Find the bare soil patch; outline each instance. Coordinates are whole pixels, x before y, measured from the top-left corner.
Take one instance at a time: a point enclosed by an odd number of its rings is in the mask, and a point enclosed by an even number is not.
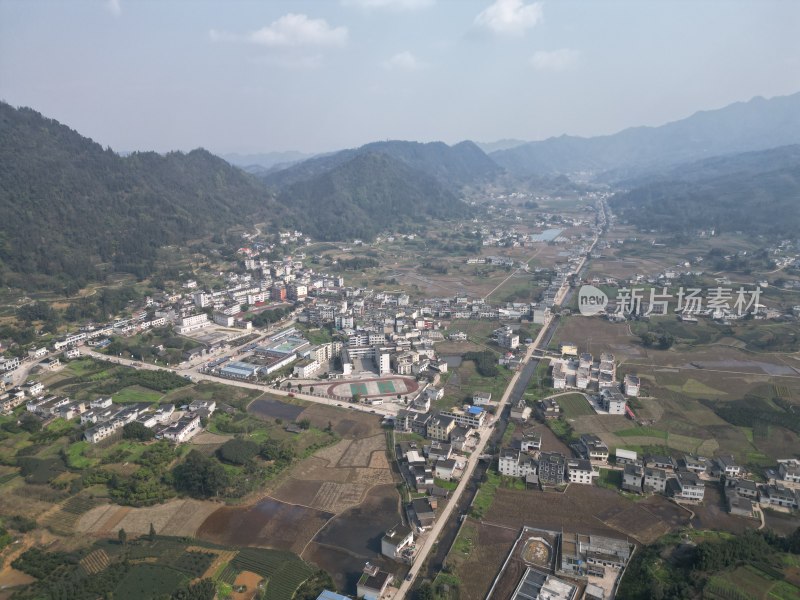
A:
[[[264,579],[259,575],[249,571],[242,571],[237,576],[234,583],[234,587],[244,586],[245,590],[242,592],[234,592],[231,596],[231,600],[251,600],[255,598],[258,591],[258,584]]]
[[[158,534],[177,536],[193,536],[198,528],[209,515],[218,509],[220,505],[212,502],[189,499],[181,499],[150,507],[137,508],[123,507],[116,505],[104,505],[90,510],[80,518],[76,526],[76,531],[100,536],[107,535],[115,535],[121,527],[130,535],[140,535],[148,533],[152,523]]]
[[[303,506],[293,505],[271,498],[267,498],[254,505],[245,507],[222,507],[210,515],[197,531],[197,536],[219,544],[239,546],[258,546],[301,553],[308,542],[321,527],[335,515]]]
[[[379,434],[368,438],[357,439],[352,442],[337,464],[340,467],[367,467],[370,461],[372,452],[385,449],[386,444],[384,434]]]

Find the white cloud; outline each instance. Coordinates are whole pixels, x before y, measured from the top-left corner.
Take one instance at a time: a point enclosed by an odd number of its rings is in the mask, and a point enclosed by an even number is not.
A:
[[[105,4],[106,9],[113,15],[117,17],[121,15],[121,7],[120,0],[108,0]]]
[[[423,68],[425,65],[418,60],[410,51],[403,51],[394,55],[383,63],[384,68],[391,70],[398,70],[413,71]]]
[[[304,14],[289,13],[281,17],[269,25],[260,29],[242,34],[211,30],[210,35],[212,41],[230,41],[245,42],[272,47],[325,46],[342,46],[346,44],[348,36],[347,27],[332,27],[323,19],[313,19]]]
[[[341,3],[346,6],[355,6],[367,9],[379,9],[384,8],[394,10],[416,10],[431,7],[435,2],[435,0],[341,0]]]
[[[536,70],[545,71],[563,71],[572,67],[576,64],[580,56],[579,51],[572,49],[565,48],[551,51],[538,51],[531,57],[530,62]]]
[[[495,0],[492,4],[475,17],[475,24],[488,29],[498,34],[520,35],[540,22],[542,18],[542,2],[535,2],[525,5],[522,0]]]

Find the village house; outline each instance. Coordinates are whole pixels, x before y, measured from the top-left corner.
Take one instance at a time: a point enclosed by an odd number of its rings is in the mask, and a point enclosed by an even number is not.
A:
[[[485,406],[491,402],[492,394],[488,392],[482,392],[478,391],[473,394],[472,401],[473,405],[478,406]]]
[[[559,404],[554,398],[550,398],[548,399],[540,400],[536,405],[536,412],[538,417],[542,420],[556,419],[560,417],[561,411]]]
[[[583,484],[591,485],[594,478],[599,476],[599,472],[594,470],[590,461],[583,459],[569,459],[567,462],[567,475],[570,483]]]
[[[778,461],[778,479],[785,484],[800,484],[800,460],[794,459],[784,459]]]
[[[389,558],[393,560],[400,560],[402,555],[403,550],[413,544],[414,540],[413,530],[408,526],[400,523],[388,530],[387,530],[381,541],[381,553]]]
[[[724,455],[715,458],[712,463],[711,472],[712,476],[717,477],[725,476],[727,478],[731,478],[738,477],[741,472],[741,467],[737,464],[732,456],[728,455]]]
[[[500,452],[498,463],[498,472],[502,475],[512,477],[526,477],[527,475],[536,473],[536,467],[532,458],[526,454],[514,449],[505,449]]]
[[[641,493],[643,488],[644,472],[642,465],[634,463],[629,463],[624,466],[622,485],[623,490],[636,493]]]
[[[600,402],[603,409],[610,414],[617,415],[624,415],[627,401],[620,391],[613,387],[607,387],[601,390],[600,398]]]
[[[593,434],[582,434],[580,437],[579,445],[582,455],[590,460],[605,463],[607,462],[609,450],[606,444],[597,436]]]
[[[433,473],[436,478],[446,481],[451,481],[454,477],[457,465],[456,459],[445,459],[441,458],[434,463]]]
[[[762,504],[766,499],[766,504],[769,505],[784,508],[793,509],[798,508],[798,491],[787,487],[781,484],[771,484],[766,487],[764,496],[762,496]]]
[[[566,457],[558,452],[541,452],[538,461],[538,476],[540,484],[544,486],[556,486],[564,484],[565,480]]]
[[[391,575],[388,573],[379,569],[378,566],[367,563],[362,574],[357,583],[357,597],[366,600],[380,600],[384,594],[391,580]]]
[[[640,390],[640,381],[639,377],[629,374],[625,376],[623,383],[624,395],[631,397],[638,397]]]
[[[528,405],[524,398],[520,398],[520,400],[513,404],[511,408],[510,414],[510,418],[514,420],[525,422],[529,419],[532,411]]]
[[[696,474],[686,471],[678,471],[677,476],[678,490],[675,495],[676,499],[700,502],[703,500],[704,496],[705,487],[703,483]]]
[[[615,456],[616,464],[619,465],[634,464],[639,463],[638,456],[637,452],[624,449],[618,447],[615,451]]]
[[[644,471],[643,490],[649,493],[665,493],[668,478],[666,470],[654,467],[645,467]]]
[[[456,426],[456,421],[452,417],[442,414],[432,416],[427,424],[427,430],[426,434],[429,439],[442,441],[445,442],[449,441],[451,433]]]
[[[111,421],[105,421],[94,426],[88,429],[84,432],[84,438],[90,443],[95,444],[111,436],[119,429],[123,426],[122,421],[116,419]]]
[[[161,432],[163,438],[176,443],[182,443],[187,441],[201,430],[200,421],[200,416],[192,413],[187,413],[174,423]]]
[[[520,448],[522,452],[528,452],[541,450],[542,442],[541,434],[533,431],[529,432],[524,432],[521,440],[520,441]]]
[[[432,527],[435,520],[435,513],[437,505],[437,499],[427,497],[417,498],[412,500],[409,507],[409,513],[410,519],[415,525],[418,531],[425,531]]]

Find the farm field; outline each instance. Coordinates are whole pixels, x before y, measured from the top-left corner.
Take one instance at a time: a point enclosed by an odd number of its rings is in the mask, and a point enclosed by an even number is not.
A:
[[[597,433],[610,448],[622,447],[640,451],[670,451],[676,454],[693,453],[704,455],[731,454],[743,464],[755,469],[774,464],[775,460],[785,456],[787,447],[796,447],[800,442],[799,432],[780,426],[781,418],[775,417],[775,423],[743,427],[725,420],[719,411],[729,403],[738,402],[759,403],[778,414],[787,406],[800,405],[800,373],[797,360],[793,355],[749,352],[726,345],[676,346],[669,350],[645,349],[630,332],[628,324],[614,324],[595,318],[571,317],[564,320],[553,342],[573,340],[581,350],[588,348],[595,354],[605,351],[613,352],[619,363],[618,374],[635,373],[642,381],[642,397],[632,400],[630,404],[638,420],[648,423],[643,428],[625,418],[593,415],[568,415],[570,422],[576,433]],[[784,404],[775,405],[774,398]]]

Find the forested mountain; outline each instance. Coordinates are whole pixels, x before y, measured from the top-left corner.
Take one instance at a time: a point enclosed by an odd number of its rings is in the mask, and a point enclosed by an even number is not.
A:
[[[13,272],[24,277],[57,276],[81,283],[96,276],[97,263],[110,263],[113,269],[144,275],[150,272],[157,247],[178,243],[248,221],[248,217],[269,215],[276,221],[289,211],[277,204],[259,181],[202,149],[183,154],[134,153],[124,158],[63,125],[28,108],[16,109],[3,102],[0,106],[0,210],[3,216],[0,228],[0,272],[5,280]]]
[[[495,162],[515,175],[524,175],[555,173],[568,173],[581,171],[608,172],[605,179],[613,181],[628,179],[650,170],[719,155],[759,150],[780,146],[800,143],[800,93],[770,99],[756,98],[744,103],[736,103],[718,110],[698,112],[687,118],[657,127],[639,127],[627,129],[613,135],[585,138],[566,136],[528,143],[511,149],[494,152],[489,155]]]
[[[415,224],[431,218],[446,218],[469,215],[472,210],[434,177],[416,170],[397,158],[375,151],[358,153],[345,162],[308,179],[292,184],[278,194],[278,201],[296,212],[302,230],[317,239],[332,240],[359,238],[371,238],[384,229],[394,229],[403,224]]]
[[[788,146],[770,150],[710,159],[669,171],[623,194],[615,196],[610,203],[619,217],[644,229],[665,232],[689,233],[702,229],[714,228],[719,232],[740,231],[749,234],[796,238],[800,225],[800,146]]]
[[[455,191],[465,185],[491,179],[503,171],[474,143],[467,141],[451,146],[439,142],[423,143],[403,141],[387,141],[370,143],[359,148],[345,150],[331,154],[315,157],[275,173],[266,174],[263,179],[272,189],[284,189],[296,183],[314,178],[350,161],[357,156],[370,153],[380,153],[401,161],[412,169],[436,178],[441,184]]]

